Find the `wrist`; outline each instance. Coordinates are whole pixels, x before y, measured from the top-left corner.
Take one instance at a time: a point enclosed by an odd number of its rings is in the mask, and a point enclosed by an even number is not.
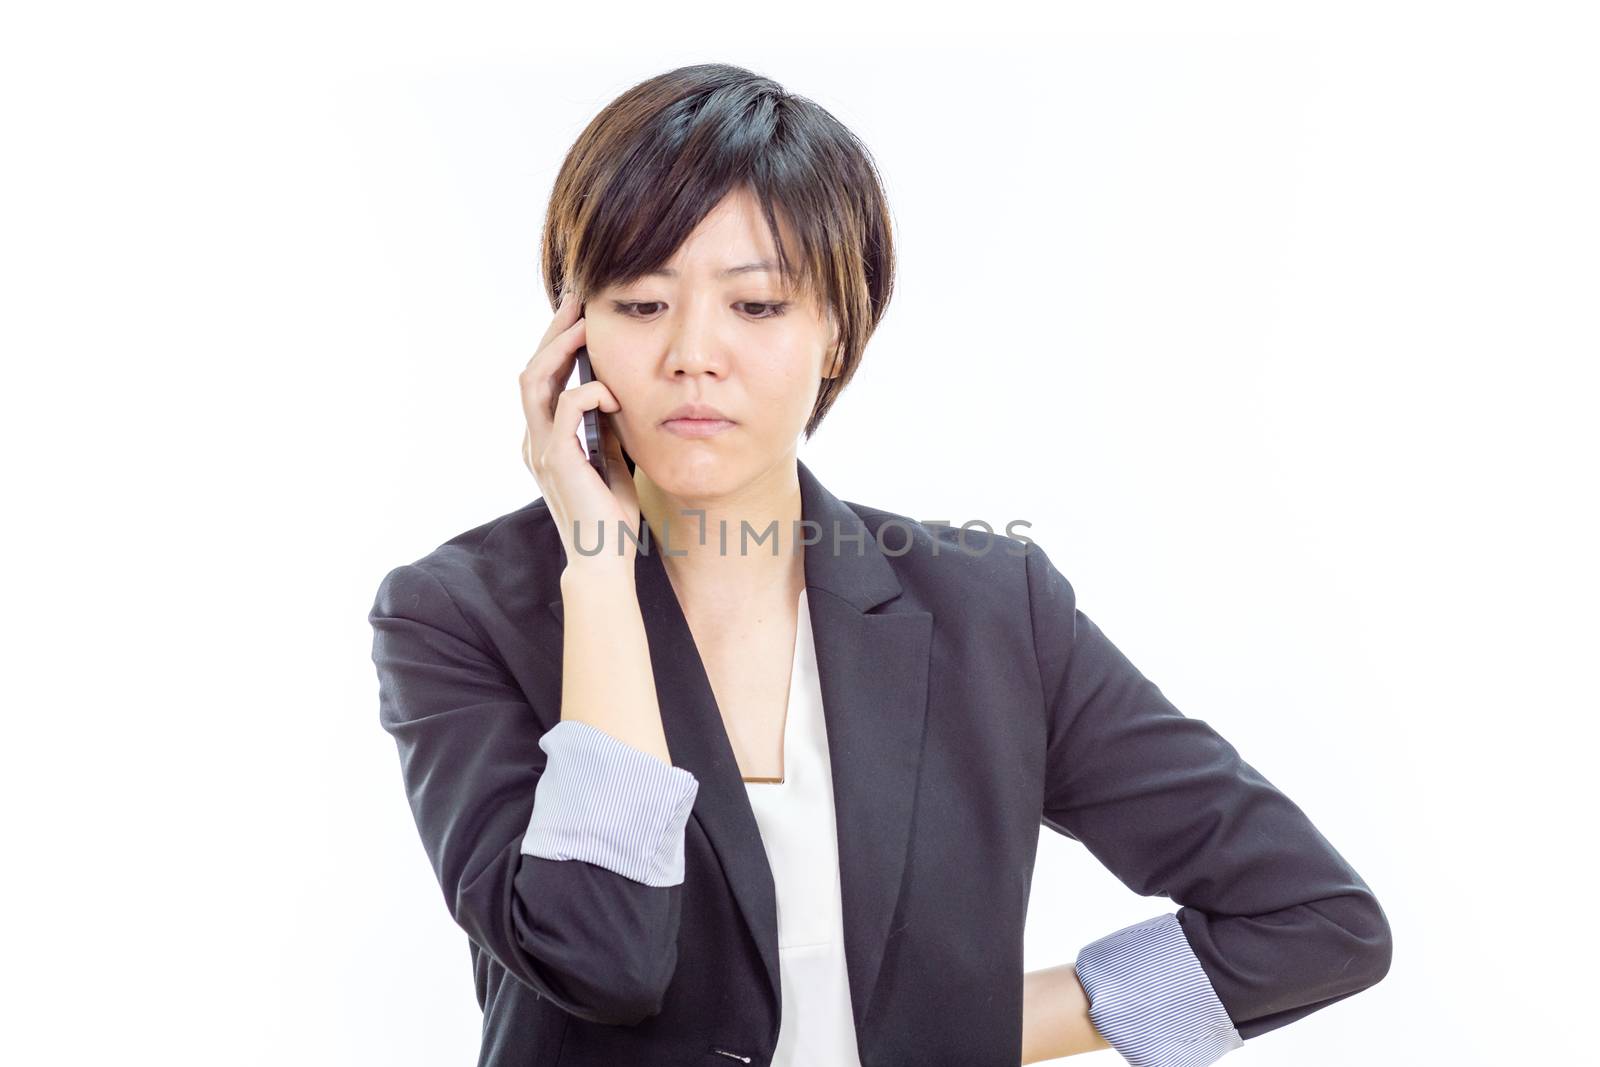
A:
[[[633,594],[635,586],[635,563],[633,559],[597,556],[567,563],[560,576],[560,588],[564,599],[594,595],[603,596],[621,593]]]

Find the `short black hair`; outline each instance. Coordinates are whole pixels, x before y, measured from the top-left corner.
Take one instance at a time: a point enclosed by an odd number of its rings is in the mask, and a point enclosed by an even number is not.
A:
[[[729,64],[699,64],[677,68],[632,86],[600,111],[571,146],[554,183],[541,240],[541,263],[552,309],[568,289],[591,294],[663,267],[704,217],[732,191],[745,187],[760,201],[787,285],[817,298],[839,328],[838,375],[824,379],[804,431],[808,440],[857,369],[868,340],[882,319],[893,290],[893,224],[880,175],[867,147],[826,109],[757,73]],[[778,215],[799,240],[798,264],[781,239]]]

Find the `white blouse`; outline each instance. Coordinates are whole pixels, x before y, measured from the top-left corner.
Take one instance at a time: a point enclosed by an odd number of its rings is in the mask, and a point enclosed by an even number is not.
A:
[[[806,589],[799,596],[796,638],[782,746],[784,779],[780,783],[744,782],[774,878],[779,935],[781,1000],[780,1031],[771,1067],[809,1067],[816,1064],[859,1067],[845,954],[836,820],[831,769],[816,655]]]

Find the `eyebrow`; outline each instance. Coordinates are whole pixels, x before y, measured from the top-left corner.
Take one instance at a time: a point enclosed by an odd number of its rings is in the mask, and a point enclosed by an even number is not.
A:
[[[766,272],[777,272],[778,268],[776,264],[767,260],[762,260],[728,267],[718,273],[718,277],[727,277],[745,273]],[[668,268],[662,268],[647,272],[642,277],[660,276],[672,278],[677,277],[678,271]]]

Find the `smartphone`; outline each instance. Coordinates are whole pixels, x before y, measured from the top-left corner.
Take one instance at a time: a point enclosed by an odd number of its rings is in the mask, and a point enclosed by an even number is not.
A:
[[[582,418],[582,428],[583,444],[590,464],[599,474],[604,484],[610,486],[607,463],[602,438],[601,410],[595,408],[584,412]],[[580,385],[595,380],[589,355],[585,345],[576,350],[576,361]],[[635,465],[624,449],[622,453],[630,475],[634,472]],[[580,304],[580,318],[583,312]]]
[[[582,414],[582,430],[583,444],[590,464],[599,474],[603,482],[609,486],[608,470],[601,436],[600,413],[599,409],[589,409]],[[575,352],[580,384],[586,384],[595,380],[586,346],[582,346]]]

